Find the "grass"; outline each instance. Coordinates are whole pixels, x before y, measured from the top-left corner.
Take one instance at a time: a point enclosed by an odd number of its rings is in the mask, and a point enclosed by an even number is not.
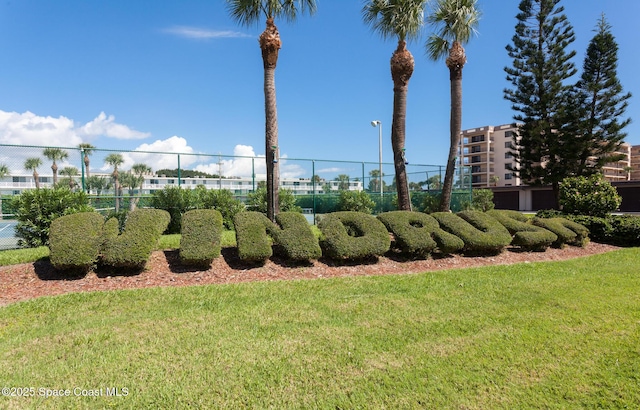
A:
[[[636,267],[640,249],[623,250],[569,261],[502,266],[402,275],[276,282],[70,294],[18,303],[0,309],[0,387],[34,387],[35,397],[0,397],[0,408],[14,409],[121,408],[467,408],[637,408],[640,404],[640,275]],[[48,389],[76,388],[102,391],[102,397],[40,397]],[[106,388],[127,389],[127,396],[106,396]]]

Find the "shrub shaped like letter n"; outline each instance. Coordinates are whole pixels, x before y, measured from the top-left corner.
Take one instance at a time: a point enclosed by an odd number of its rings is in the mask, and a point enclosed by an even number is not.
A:
[[[443,254],[450,254],[463,248],[464,242],[459,238],[442,230],[437,221],[429,215],[420,212],[402,211],[391,211],[380,214],[377,217],[395,237],[395,246],[403,253],[419,257],[426,257],[437,248]]]
[[[182,221],[180,245],[180,249],[179,253],[181,262],[186,265],[208,267],[214,259],[220,256],[221,250],[221,237],[223,222],[222,214],[218,211],[213,209],[197,209],[186,212],[182,217]]]
[[[439,223],[444,230],[462,239],[465,245],[463,251],[470,254],[495,254],[499,253],[507,246],[511,243],[511,235],[506,228],[496,220],[485,213],[477,211],[463,211],[456,214],[445,212],[438,212],[431,214]]]
[[[320,244],[325,256],[335,259],[363,259],[368,257],[384,255],[389,249],[390,243],[389,233],[382,222],[371,215],[358,212],[343,211],[329,214],[322,219],[318,226],[323,235]]]
[[[499,221],[513,236],[512,245],[518,246],[527,251],[543,251],[557,240],[557,235],[550,231],[541,227],[531,224],[529,218],[519,212],[511,210],[491,210],[486,213]]]
[[[53,220],[50,226],[49,242],[50,254],[50,262],[55,269],[77,273],[85,273],[97,263],[103,239],[103,231],[104,219],[98,212],[84,212],[63,216]]]
[[[156,245],[158,240],[168,225],[171,217],[167,211],[155,209],[136,209],[128,214],[123,234],[115,235],[117,231],[113,228],[118,224],[114,224],[112,219],[106,223],[105,232],[106,237],[101,262],[106,266],[139,269],[144,267],[149,258],[152,251]]]

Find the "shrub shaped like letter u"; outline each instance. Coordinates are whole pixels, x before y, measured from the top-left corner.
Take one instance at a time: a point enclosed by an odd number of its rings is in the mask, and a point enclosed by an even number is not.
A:
[[[437,212],[431,214],[439,223],[444,230],[462,239],[465,245],[463,251],[470,254],[496,254],[501,252],[504,248],[510,244],[512,239],[509,231],[496,220],[485,213],[477,211],[463,211],[456,214],[445,212]]]
[[[431,216],[421,212],[403,211],[391,211],[380,214],[377,217],[395,237],[395,245],[401,252],[419,257],[426,257],[432,252],[437,249],[443,254],[449,254],[461,250],[464,246],[464,242],[459,238],[441,229],[437,220]]]
[[[391,240],[388,232],[383,223],[371,215],[358,212],[344,211],[329,214],[322,219],[318,225],[323,234],[320,243],[324,256],[335,259],[363,259],[368,257],[384,255],[389,249]]]

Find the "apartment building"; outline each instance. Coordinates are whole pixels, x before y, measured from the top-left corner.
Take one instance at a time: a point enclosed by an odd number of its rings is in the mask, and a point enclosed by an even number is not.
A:
[[[471,183],[474,188],[493,187],[503,187],[523,185],[521,180],[512,170],[517,169],[518,165],[513,158],[512,151],[514,144],[514,136],[517,136],[517,128],[514,123],[495,126],[485,126],[461,131],[461,140],[458,152],[460,164],[471,168]],[[640,180],[640,146],[633,146],[623,143],[619,152],[625,156],[623,160],[613,163],[606,164],[603,168],[605,179],[611,182],[616,182],[630,180]]]

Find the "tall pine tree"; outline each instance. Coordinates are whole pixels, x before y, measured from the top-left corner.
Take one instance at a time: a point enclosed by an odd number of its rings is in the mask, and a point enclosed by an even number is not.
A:
[[[627,134],[622,131],[630,122],[630,118],[622,119],[632,94],[623,92],[623,88],[617,76],[618,46],[612,33],[611,28],[603,15],[597,26],[595,35],[589,43],[583,65],[583,72],[576,86],[576,97],[571,100],[577,105],[575,114],[576,126],[575,148],[579,155],[578,161],[573,166],[576,175],[589,175],[600,171],[605,164],[623,159],[625,155],[616,153]]]
[[[573,134],[567,124],[568,113],[566,107],[572,93],[572,85],[564,83],[577,72],[571,60],[575,55],[575,51],[566,52],[567,48],[575,39],[572,27],[563,13],[564,7],[558,6],[559,0],[521,0],[512,44],[506,47],[508,54],[513,60],[513,67],[505,67],[507,78],[514,88],[504,90],[505,98],[511,102],[513,110],[517,112],[513,118],[518,123],[519,139],[515,141],[516,149],[514,153],[516,164],[514,170],[527,185],[552,185],[557,202],[559,194],[559,182],[567,176],[566,161],[575,161],[577,154],[571,147],[571,138]]]

